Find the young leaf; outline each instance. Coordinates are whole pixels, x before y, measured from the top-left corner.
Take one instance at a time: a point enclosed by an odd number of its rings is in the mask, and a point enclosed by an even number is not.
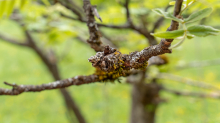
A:
[[[191,39],[195,37],[194,35],[188,34],[187,35],[187,39]]]
[[[42,1],[46,6],[50,6],[50,2],[47,0],[42,0]]]
[[[173,39],[183,35],[184,34],[184,30],[176,30],[174,31],[161,32],[157,33],[151,33],[151,35],[162,38],[169,39]]]
[[[165,12],[163,10],[156,8],[157,9],[153,9],[152,11],[161,16],[165,16],[164,15]]]
[[[194,22],[200,20],[205,17],[211,14],[212,10],[212,8],[208,8],[204,9],[192,14],[187,18],[183,21],[185,21],[185,23],[189,23]]]
[[[151,10],[161,16],[166,17],[164,18],[170,19],[181,23],[184,21],[175,17],[170,13],[168,12],[164,12],[163,10],[156,8],[158,9],[155,9]]]
[[[211,35],[217,35],[218,34],[220,30],[214,28],[210,26],[199,25],[195,25],[195,26],[188,27],[188,29],[186,30],[188,30],[190,34],[192,34],[196,36],[203,37]]]
[[[175,5],[175,1],[171,1],[170,3],[169,1],[169,5]]]
[[[186,3],[186,5],[189,5],[190,2],[195,0],[187,0]]]

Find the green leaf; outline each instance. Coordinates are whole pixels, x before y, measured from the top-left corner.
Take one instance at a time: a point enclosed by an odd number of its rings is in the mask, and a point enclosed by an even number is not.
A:
[[[28,0],[20,0],[20,2],[19,0],[20,4],[19,8],[22,9],[23,9],[23,7],[27,4]]]
[[[187,0],[186,2],[186,6],[187,5],[193,0]]]
[[[47,0],[42,0],[42,1],[46,6],[50,6],[50,2]]]
[[[171,1],[170,3],[169,1],[169,5],[175,5],[175,1]]]
[[[168,39],[172,39],[182,36],[184,34],[184,30],[176,30],[174,31],[161,32],[157,33],[151,33],[151,35],[162,38]]]
[[[211,35],[217,35],[218,34],[220,30],[214,28],[210,26],[199,25],[195,25],[195,26],[188,27],[188,29],[186,30],[188,30],[190,34],[192,34],[196,36],[203,37]]]
[[[157,9],[153,9],[152,11],[161,16],[165,16],[164,15],[165,12],[163,10],[156,8]]]
[[[8,4],[7,12],[7,16],[11,16],[10,15],[12,12],[14,8],[16,1],[17,0],[12,0],[8,1],[8,2],[7,6]]]
[[[175,17],[170,13],[168,12],[164,12],[163,10],[156,8],[158,9],[155,9],[151,10],[161,16],[166,17],[164,18],[170,19],[181,23],[184,21]]]
[[[187,39],[191,39],[195,37],[195,35],[187,34]]]
[[[194,22],[200,20],[205,17],[211,14],[212,10],[212,8],[208,8],[204,9],[192,14],[186,19],[185,20],[184,19],[185,23],[189,23]]]
[[[0,18],[2,18],[2,16],[3,16],[7,5],[7,1],[5,0],[1,1],[0,2]]]

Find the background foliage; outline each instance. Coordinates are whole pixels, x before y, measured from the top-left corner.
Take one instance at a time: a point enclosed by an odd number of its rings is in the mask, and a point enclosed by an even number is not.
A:
[[[94,71],[87,59],[96,53],[91,48],[75,38],[79,35],[86,39],[88,38],[88,33],[86,25],[79,22],[60,17],[60,12],[73,16],[70,11],[58,4],[49,6],[45,6],[34,1],[27,1],[20,10],[26,24],[26,28],[33,31],[42,29],[42,33],[34,33],[35,38],[41,47],[55,49],[57,55],[60,59],[59,66],[63,78],[67,78],[78,75],[85,75],[92,74]],[[97,123],[115,123],[113,122],[123,123],[129,121],[130,101],[130,86],[123,81],[122,85],[118,83],[113,84],[109,83],[103,84],[93,84],[76,87],[76,86],[69,87],[68,89],[76,100],[88,122]],[[44,122],[65,123],[69,122],[67,113],[61,98],[57,90],[47,91],[39,93],[26,93],[16,97],[1,96],[0,107],[0,122],[5,123],[9,123],[13,122],[20,123],[32,122],[33,123]],[[211,36],[206,38],[195,38],[192,40],[186,40],[182,46],[174,50],[173,54],[165,55],[169,57],[169,64],[161,67],[151,67],[152,74],[159,72],[157,71],[167,72],[185,77],[208,82],[220,88],[220,66],[214,66],[177,70],[175,69],[177,65],[183,65],[186,63],[194,61],[219,59],[220,45],[218,41],[219,36]],[[52,79],[47,70],[35,53],[29,49],[6,43],[0,40],[0,82],[6,81],[15,82],[18,84],[38,84],[50,82]],[[202,99],[187,97],[180,97],[169,94],[165,92],[161,92],[162,96],[167,99],[167,103],[160,105],[157,115],[157,123],[181,123],[190,122],[213,123],[220,122],[219,113],[220,107],[218,107],[219,100],[209,99]],[[148,46],[146,39],[142,36],[133,31],[102,29],[103,32],[114,40],[114,43],[120,46],[120,50],[124,53],[128,53],[132,51],[140,50]],[[126,11],[117,3],[121,1],[92,0],[92,4],[96,4],[104,23],[109,24],[121,24],[125,23],[126,19],[124,15]],[[147,23],[152,23],[159,17],[150,10],[158,7],[163,9],[169,4],[170,0],[165,0],[158,2],[154,0],[133,0],[130,5],[134,22],[139,23],[135,18],[144,14],[148,14]],[[209,17],[204,20],[204,24],[219,28],[219,19],[220,2],[217,0],[204,0],[194,5],[185,12],[184,16],[198,10],[198,8],[213,7],[213,12]],[[19,39],[24,39],[23,33],[17,24],[6,17],[9,12],[5,11],[1,8],[1,13],[5,13],[0,22],[0,32],[11,37]],[[172,81],[160,81],[167,86],[177,89],[188,90],[203,92],[208,90],[196,88]],[[158,31],[165,31],[169,24],[170,20],[166,20]],[[0,87],[8,88],[2,83],[0,83]],[[147,25],[147,29],[152,29],[152,25]],[[81,0],[76,2],[82,6]],[[172,7],[167,11],[173,11]]]

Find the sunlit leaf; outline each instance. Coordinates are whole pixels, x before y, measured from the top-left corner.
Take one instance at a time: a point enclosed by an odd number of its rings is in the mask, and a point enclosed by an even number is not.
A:
[[[164,18],[170,19],[181,23],[184,21],[175,17],[170,13],[168,12],[164,12],[163,10],[156,8],[158,9],[155,9],[151,10],[161,16],[166,17]]]
[[[192,14],[186,19],[184,20],[187,24],[188,23],[194,22],[200,20],[205,17],[211,14],[212,10],[212,8],[207,8],[205,9],[204,9]]]
[[[196,36],[203,37],[211,35],[217,35],[218,34],[220,30],[214,28],[210,26],[198,25],[194,25],[196,26],[192,26],[187,29],[188,30],[190,34],[192,34]]]
[[[186,3],[186,5],[190,5],[188,4],[193,0],[187,0]]]
[[[47,0],[42,0],[42,1],[46,6],[50,6],[50,2]]]
[[[8,0],[7,7],[8,7],[7,10],[7,16],[11,16],[10,15],[12,12],[16,3],[16,0],[10,0],[9,2]]]
[[[151,33],[151,35],[162,38],[168,39],[172,39],[182,36],[184,34],[184,30],[176,30],[174,31],[161,32],[157,33]]]
[[[171,1],[170,3],[169,1],[169,5],[175,5],[175,1]]]
[[[19,8],[21,9],[27,4],[28,0],[20,0],[20,3]]]
[[[6,0],[2,0],[1,2],[0,0],[0,18],[4,15],[5,9],[6,11],[7,1]]]

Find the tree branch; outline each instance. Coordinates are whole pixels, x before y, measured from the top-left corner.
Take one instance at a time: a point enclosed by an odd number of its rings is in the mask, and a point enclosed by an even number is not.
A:
[[[18,40],[7,37],[1,34],[0,35],[0,39],[1,39],[6,42],[17,45],[21,46],[25,46],[29,47],[30,46],[27,42],[23,43],[20,42],[22,41],[18,41]]]
[[[126,10],[126,14],[127,22],[131,25],[133,25],[133,23],[130,16],[129,6],[130,0],[125,0],[125,2],[124,6]]]
[[[81,14],[81,10],[82,12],[81,7],[79,10],[79,7],[71,0],[58,0],[59,3],[64,6],[68,9],[72,11],[73,13],[77,15],[79,20],[83,20],[83,16]]]
[[[115,25],[105,24],[97,23],[98,28],[99,27],[103,27],[117,29],[128,29],[131,27],[127,24],[121,25]],[[80,19],[69,16],[63,13],[60,13],[61,16],[66,18],[69,19],[78,21],[83,23],[87,23],[88,22],[84,19],[80,20]]]
[[[23,28],[25,24],[20,20],[22,20],[16,11],[13,15],[14,18],[11,18],[15,21],[24,29],[25,35],[27,39],[26,38],[27,45],[20,45],[22,46],[26,46],[30,48],[35,51],[40,58],[41,58],[43,62],[46,66],[52,75],[55,80],[60,80],[60,76],[57,65],[56,59],[54,54],[50,54],[45,55],[41,49],[36,45],[34,40],[31,35],[29,31]],[[67,90],[62,88],[60,91],[67,107],[65,107],[69,110],[72,110],[75,114],[77,119],[79,122],[80,123],[86,123],[86,121],[82,114],[75,103],[74,99],[72,98],[70,94]],[[14,86],[12,84],[6,83],[5,84],[12,86],[13,86],[13,87],[12,91],[17,90],[13,88],[16,88],[20,86]],[[7,38],[7,37],[3,39],[10,41],[10,38]],[[10,89],[9,91],[4,89],[3,90],[5,92],[10,92]],[[14,44],[19,45],[18,43],[11,42]],[[22,92],[14,92],[17,93],[17,94]],[[1,92],[2,90],[3,89],[0,89]],[[13,92],[10,93],[13,94]],[[4,37],[3,35],[2,37]]]
[[[192,97],[205,98],[209,98],[220,99],[220,94],[216,92],[215,92],[209,94],[205,93],[191,92],[186,92],[180,91],[169,89],[163,87],[162,90],[163,90],[170,93],[180,96],[187,96]]]
[[[190,68],[194,68],[203,67],[215,65],[220,65],[220,59],[215,59],[213,60],[199,61],[192,62],[182,65],[177,66],[175,69],[180,70]]]
[[[88,20],[87,22],[88,30],[89,28],[90,37],[87,41],[90,45],[96,52],[100,52],[104,50],[104,45],[103,47],[100,37],[101,39],[101,34],[95,21],[94,15],[95,16],[101,20],[102,21],[98,14],[97,9],[96,11],[96,6],[92,6],[90,2],[90,0],[83,0],[83,7],[86,14]]]
[[[101,70],[110,72],[114,72],[115,71],[117,75],[111,75],[112,79],[115,79],[121,76],[126,76],[126,72],[127,72],[133,68],[137,69],[140,68],[145,68],[147,64],[146,63],[147,61],[150,57],[166,53],[171,53],[171,50],[168,49],[172,41],[172,39],[162,39],[160,43],[160,44],[152,46],[146,48],[140,52],[134,52],[128,55],[126,53],[125,55],[120,53],[120,52],[115,49],[108,46],[105,47],[104,52],[99,52],[94,56],[90,57],[89,61],[94,64],[92,65],[98,69],[96,70]],[[111,73],[102,73],[101,71],[101,77],[97,74],[92,75],[88,76],[81,76],[69,79],[57,81],[52,83],[35,86],[31,85],[20,85],[19,87],[17,84],[15,88],[14,85],[12,90],[8,89],[2,89],[1,87],[0,91],[1,95],[16,95],[27,91],[28,92],[33,92],[52,89],[61,88],[67,87],[73,85],[79,85],[96,82],[102,80],[107,79],[106,76]],[[92,10],[94,6],[91,6],[90,1],[86,0],[84,0],[84,8],[87,14],[89,21],[88,19],[88,24],[87,24],[92,35],[90,35],[90,39],[89,40],[93,41],[93,44],[96,39],[96,38],[100,38],[100,34],[99,36],[97,30],[94,17]],[[175,7],[174,14],[175,16],[179,14],[181,8],[182,0],[177,0]],[[169,31],[178,29],[178,23],[174,21],[173,21],[168,29]],[[34,45],[32,41],[31,39],[31,35],[30,35],[27,30],[25,33],[28,38],[30,43],[32,43],[31,46],[35,48],[36,49],[36,45]],[[42,54],[36,50],[37,54],[38,53],[43,56]],[[44,59],[42,56],[42,60],[45,60]],[[100,41],[98,46],[100,46]]]
[[[220,91],[220,89],[215,86],[209,84],[204,82],[198,81],[193,80],[179,76],[171,74],[165,73],[161,73],[157,75],[157,78],[160,79],[167,79],[175,81],[189,85],[202,88],[207,89]]]
[[[79,85],[91,83],[95,82],[100,81],[99,77],[96,75],[91,75],[89,76],[76,76],[76,77],[58,81],[52,82],[47,84],[37,85],[20,85],[12,84],[5,82],[4,82],[5,84],[13,87],[13,89],[6,89],[0,88],[0,95],[18,95],[24,92],[39,92],[44,90],[48,90],[60,88],[64,88],[73,85]]]

